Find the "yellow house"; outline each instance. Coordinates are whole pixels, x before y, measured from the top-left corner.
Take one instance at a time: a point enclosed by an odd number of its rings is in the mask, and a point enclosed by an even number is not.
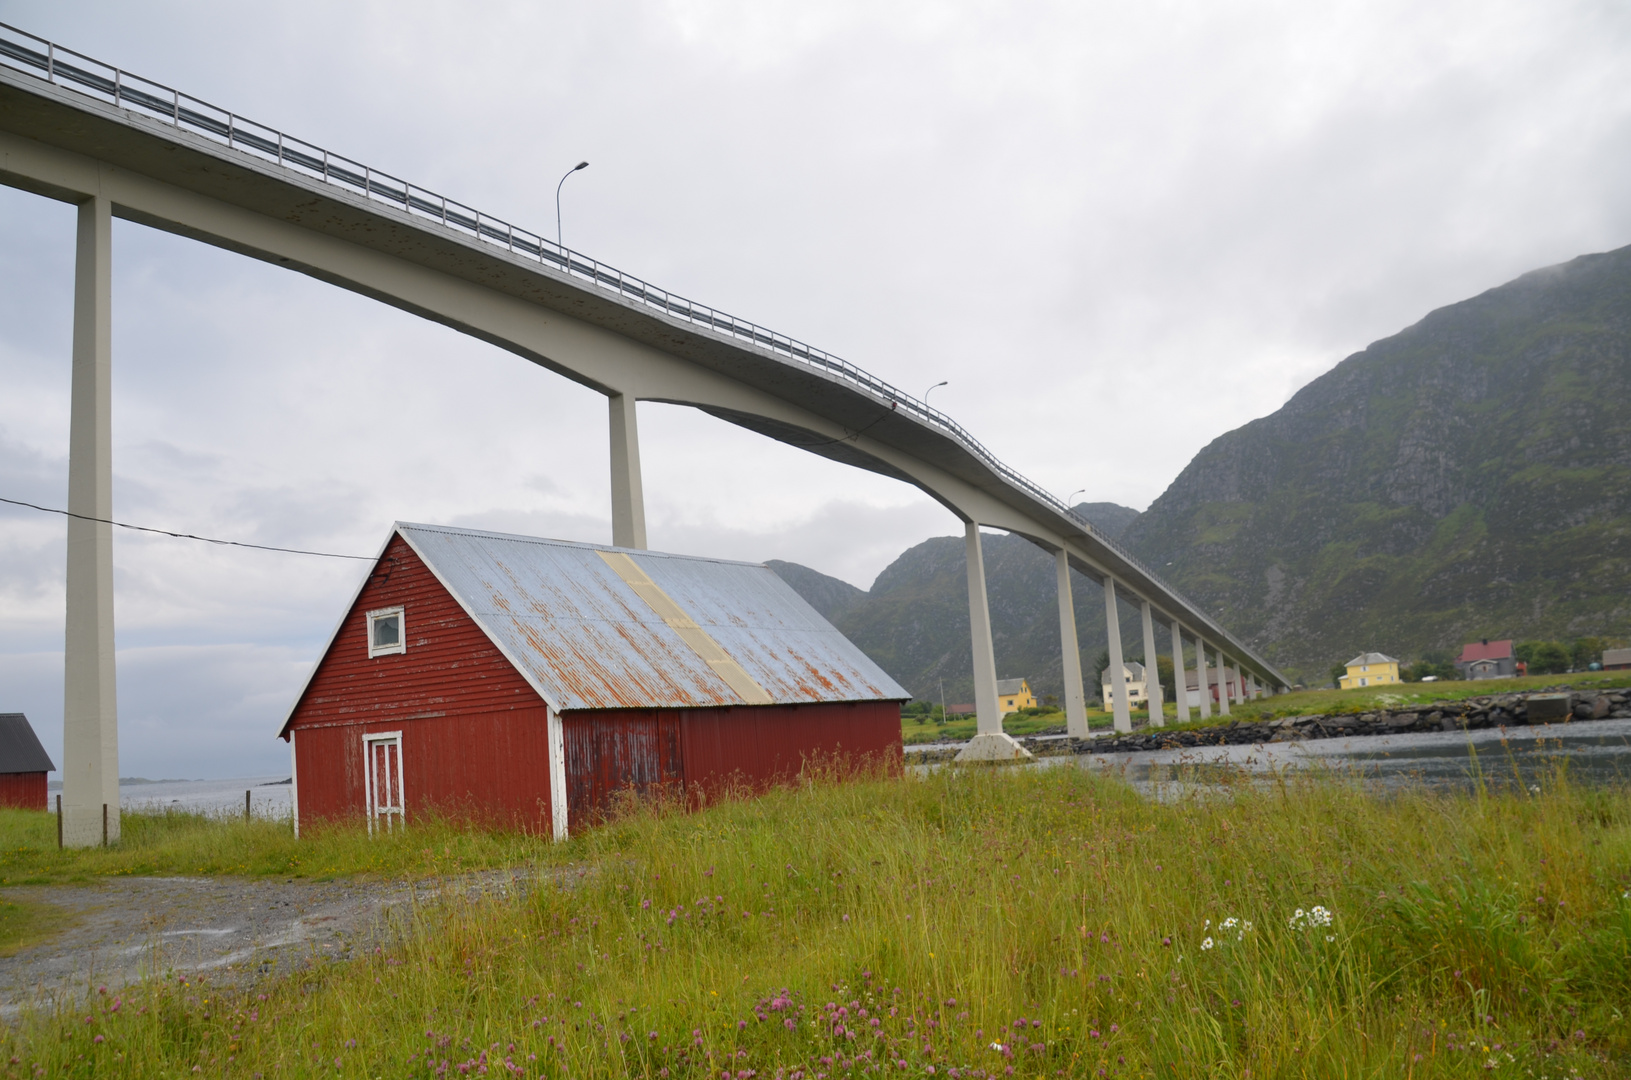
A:
[[[1025,679],[998,680],[997,687],[999,706],[1004,716],[1021,709],[1036,707],[1037,702]]]
[[[1340,681],[1340,689],[1346,689],[1400,683],[1399,661],[1378,652],[1367,652],[1346,663],[1346,674]]]

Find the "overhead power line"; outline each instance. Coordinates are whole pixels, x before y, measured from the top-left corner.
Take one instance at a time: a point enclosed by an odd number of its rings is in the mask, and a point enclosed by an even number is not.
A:
[[[184,539],[189,539],[218,545],[349,560],[374,561],[374,556],[352,555],[297,549],[214,538],[136,525],[78,514],[65,510],[41,506],[23,501],[0,497],[0,502],[87,521],[108,524],[125,529]]]

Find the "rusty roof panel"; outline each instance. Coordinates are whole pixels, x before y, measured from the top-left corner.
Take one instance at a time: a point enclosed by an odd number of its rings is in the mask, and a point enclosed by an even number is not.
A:
[[[875,700],[911,696],[797,594],[787,583],[766,566],[641,553],[632,557],[662,589],[720,644],[779,703]]]
[[[398,523],[397,530],[550,704],[559,710],[610,708],[685,708],[743,704],[733,688],[598,555],[602,551],[623,550],[699,626],[768,692],[776,704],[903,699],[911,696],[764,565],[664,554],[465,529]]]

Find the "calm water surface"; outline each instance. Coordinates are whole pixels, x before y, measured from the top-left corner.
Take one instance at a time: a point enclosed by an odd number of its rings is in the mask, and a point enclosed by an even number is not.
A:
[[[1610,719],[1554,725],[1451,733],[1361,736],[1258,746],[1233,746],[1084,756],[1053,760],[1120,773],[1140,787],[1177,778],[1180,774],[1221,767],[1265,774],[1279,770],[1321,767],[1352,772],[1389,787],[1411,783],[1470,788],[1479,781],[1498,786],[1538,784],[1562,767],[1576,781],[1594,784],[1622,783],[1631,778],[1631,719]]]
[[[150,811],[170,808],[192,812],[239,814],[243,813],[245,792],[249,790],[252,814],[273,818],[287,818],[290,814],[292,785],[277,782],[288,778],[282,775],[215,780],[177,780],[134,784],[122,782],[120,786],[121,809]],[[59,783],[53,782],[50,788],[51,802],[61,790]]]

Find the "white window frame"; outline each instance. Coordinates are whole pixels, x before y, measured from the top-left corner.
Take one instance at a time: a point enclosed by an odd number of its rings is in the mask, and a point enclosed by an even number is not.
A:
[[[402,745],[402,731],[398,731],[363,734],[362,739],[364,754],[365,810],[370,836],[376,832],[376,818],[383,818],[382,831],[392,832],[399,821],[405,828],[405,784]],[[385,743],[395,750],[396,800],[394,804],[377,805],[378,795],[374,783],[373,752],[377,743]]]
[[[367,611],[366,622],[367,645],[369,658],[405,653],[407,639],[405,609],[402,605]],[[374,640],[374,624],[377,619],[393,615],[398,616],[399,628],[398,640],[396,644],[376,647]]]

